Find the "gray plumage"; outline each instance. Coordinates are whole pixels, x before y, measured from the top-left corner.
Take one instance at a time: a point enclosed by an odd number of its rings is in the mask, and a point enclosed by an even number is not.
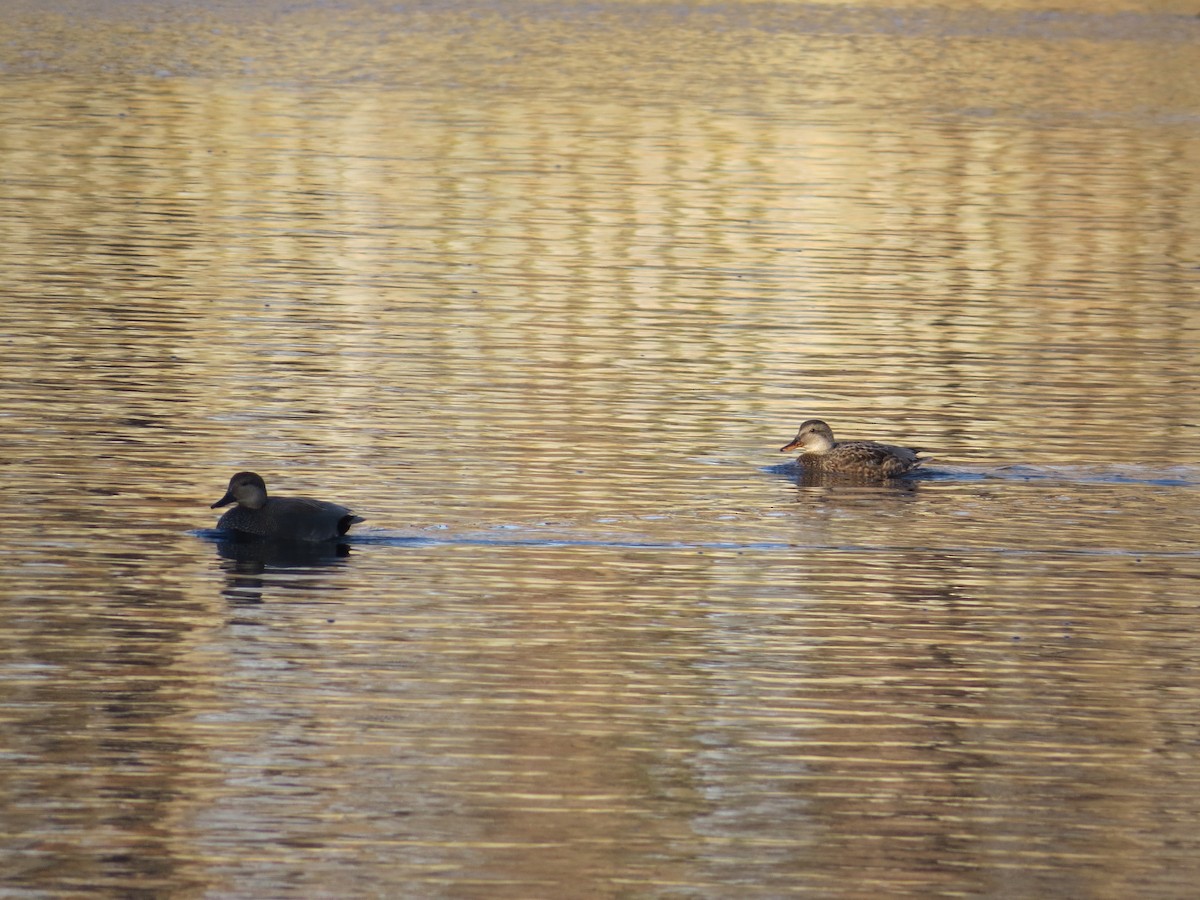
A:
[[[223,514],[217,524],[218,529],[270,540],[312,542],[330,541],[345,535],[351,526],[364,520],[349,509],[338,504],[301,497],[268,497],[263,478],[252,472],[239,472],[231,478],[225,495],[210,507],[217,508],[236,502],[236,506]]]

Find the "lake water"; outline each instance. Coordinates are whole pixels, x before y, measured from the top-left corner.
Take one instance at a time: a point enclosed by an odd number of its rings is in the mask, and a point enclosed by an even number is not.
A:
[[[7,897],[870,897],[1191,897],[1200,871],[1200,19],[1187,3],[670,3],[78,2],[16,2],[0,18],[0,333],[4,570],[0,585],[0,893]],[[258,470],[274,491],[339,500],[367,518],[340,554],[265,554],[215,540],[212,503],[238,469]],[[806,483],[776,450],[814,415],[840,434],[925,446],[935,458],[929,477],[900,486]]]

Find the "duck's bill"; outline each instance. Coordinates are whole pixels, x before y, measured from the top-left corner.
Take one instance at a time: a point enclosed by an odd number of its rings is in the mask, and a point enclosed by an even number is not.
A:
[[[793,441],[780,448],[780,452],[786,452],[797,449],[801,446],[798,440],[793,440]]]
[[[228,505],[233,502],[235,498],[231,494],[227,492],[221,499],[211,504],[210,508],[213,509]]]

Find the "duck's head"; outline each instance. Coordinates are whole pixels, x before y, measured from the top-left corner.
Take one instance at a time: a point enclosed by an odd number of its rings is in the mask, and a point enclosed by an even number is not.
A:
[[[831,429],[824,421],[817,419],[811,419],[802,423],[795,437],[791,442],[780,448],[780,452],[786,452],[798,449],[804,454],[822,454],[827,452],[835,446],[835,440]]]
[[[236,501],[240,506],[252,509],[259,509],[265,505],[267,498],[266,486],[263,480],[258,474],[251,472],[241,472],[236,474],[231,478],[225,495],[219,500],[212,504],[210,508],[216,508],[225,506]]]

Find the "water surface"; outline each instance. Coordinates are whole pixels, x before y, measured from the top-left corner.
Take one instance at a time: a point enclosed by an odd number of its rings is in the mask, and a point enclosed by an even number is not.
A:
[[[0,673],[4,792],[3,888],[14,896],[573,896],[1190,896],[1198,871],[1198,443],[1200,20],[1185,6],[841,4],[198,4],[12,3],[0,26],[0,250],[5,568]],[[341,501],[366,517],[342,552],[262,554],[215,540],[210,504],[241,468],[263,472],[271,489]],[[919,444],[935,456],[930,476],[902,485],[805,484],[775,451],[812,415],[844,435]]]

